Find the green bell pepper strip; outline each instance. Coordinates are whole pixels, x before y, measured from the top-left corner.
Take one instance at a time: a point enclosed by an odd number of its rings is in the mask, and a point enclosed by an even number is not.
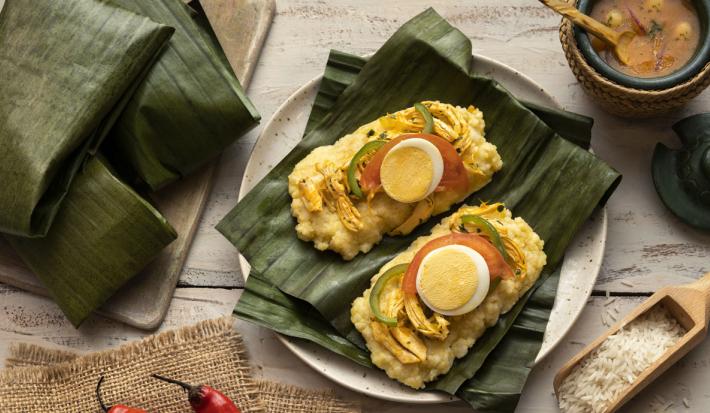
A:
[[[500,235],[493,225],[487,220],[477,215],[462,215],[461,220],[462,224],[471,223],[477,225],[489,238],[492,244],[499,250],[505,261],[509,264],[511,263],[511,259],[506,250],[502,242]]]
[[[501,278],[499,277],[497,277],[490,281],[489,288],[487,295],[487,296],[493,293],[500,283],[501,282]]]
[[[383,140],[377,140],[366,143],[353,157],[349,166],[347,176],[350,192],[358,198],[362,198],[364,195],[361,190],[356,176],[357,166],[362,158],[364,156],[382,147],[387,142]]]
[[[380,305],[380,297],[386,284],[395,277],[403,275],[407,269],[409,263],[397,265],[389,269],[378,278],[370,293],[369,302],[371,311],[377,320],[389,326],[397,326],[397,317],[388,317],[381,312]]]
[[[425,121],[425,125],[422,133],[427,134],[432,134],[433,130],[434,122],[433,117],[429,110],[421,103],[415,103],[413,106],[423,117]]]

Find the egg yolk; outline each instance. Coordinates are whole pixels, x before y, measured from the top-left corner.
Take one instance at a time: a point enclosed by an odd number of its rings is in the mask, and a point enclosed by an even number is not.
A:
[[[433,163],[428,154],[424,151],[415,147],[410,146],[393,150],[389,152],[383,161],[380,171],[381,181],[383,188],[388,195],[395,200],[404,203],[412,203],[423,199],[427,194],[434,178],[434,172]]]
[[[432,306],[445,311],[454,310],[463,306],[471,299],[478,287],[478,269],[469,255],[464,252],[452,249],[445,249],[429,255],[422,266],[419,281],[419,292]]]

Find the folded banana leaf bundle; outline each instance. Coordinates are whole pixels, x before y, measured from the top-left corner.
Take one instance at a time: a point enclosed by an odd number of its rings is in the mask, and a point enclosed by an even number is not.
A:
[[[39,277],[72,323],[77,326],[95,309],[103,303],[126,282],[141,270],[166,246],[176,238],[176,232],[154,207],[114,175],[104,161],[98,157],[90,158],[76,176],[47,236],[42,238],[29,238],[10,236],[9,240],[20,256]]]
[[[618,173],[587,150],[591,136],[591,120],[580,116],[521,103],[494,80],[471,73],[471,42],[430,8],[404,25],[368,60],[336,52],[331,55],[304,139],[218,224],[218,229],[238,248],[252,266],[245,291],[235,310],[238,316],[287,335],[309,340],[366,366],[371,366],[367,349],[350,320],[350,303],[369,286],[371,276],[417,237],[428,233],[440,219],[435,217],[406,237],[386,237],[372,251],[347,262],[332,253],[319,251],[296,237],[286,180],[296,163],[318,146],[330,144],[360,125],[421,100],[439,100],[465,106],[472,104],[483,111],[486,121],[486,139],[496,145],[505,165],[489,185],[465,201],[475,205],[481,200],[505,203],[515,216],[522,216],[544,240],[548,263],[536,285],[474,345],[467,355],[456,362],[452,369],[429,387],[458,395],[480,411],[513,411],[542,342],[557,286],[558,268],[571,238],[599,205],[603,205],[621,180]]]
[[[206,162],[213,159],[233,142],[258,124],[260,116],[245,94],[208,27],[200,26],[190,14],[195,12],[177,0],[146,1],[142,0],[109,0],[114,4],[176,29],[156,64],[136,92],[107,138],[105,152],[109,158],[126,176],[145,184],[153,191],[194,172]]]
[[[0,137],[3,149],[0,154],[0,228],[2,232],[24,236],[45,236],[75,174],[89,151],[95,151],[145,76],[172,33],[172,28],[156,23],[145,17],[96,1],[70,0],[66,2],[6,0],[0,19],[0,68],[4,78],[0,85],[0,117]]]
[[[147,200],[124,181],[142,190],[159,188],[194,171],[259,122],[259,117],[230,69],[209,28],[195,22],[194,12],[179,0],[68,0],[60,2],[52,0],[6,0],[0,16],[0,118],[0,227],[29,268],[36,273],[75,327],[157,256],[176,236],[174,229]]]

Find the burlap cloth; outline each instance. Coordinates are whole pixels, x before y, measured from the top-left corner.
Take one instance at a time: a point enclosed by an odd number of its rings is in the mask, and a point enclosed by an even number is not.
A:
[[[254,380],[246,351],[240,335],[234,330],[232,318],[222,318],[163,333],[108,351],[84,355],[27,344],[17,344],[12,347],[6,363],[7,368],[0,372],[0,410],[4,413],[80,413],[101,411],[95,395],[96,384],[100,376],[106,376],[102,388],[103,398],[107,405],[122,403],[157,413],[186,412],[192,411],[186,400],[186,393],[178,387],[150,378],[150,374],[157,373],[195,384],[207,384],[221,391],[237,403],[243,413],[356,413],[359,409],[338,399],[330,392],[319,392],[271,382]]]

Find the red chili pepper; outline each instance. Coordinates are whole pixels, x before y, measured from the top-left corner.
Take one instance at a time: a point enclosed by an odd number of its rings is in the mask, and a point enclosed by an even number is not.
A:
[[[189,401],[193,409],[197,413],[242,413],[235,403],[222,393],[206,385],[201,385],[195,386],[176,380],[153,374],[152,377],[170,383],[179,385],[188,392]]]
[[[147,413],[147,411],[142,409],[137,408],[133,408],[123,405],[115,405],[109,408],[106,407],[102,399],[100,391],[100,387],[105,377],[101,376],[98,382],[96,389],[96,395],[102,410],[107,413]]]

